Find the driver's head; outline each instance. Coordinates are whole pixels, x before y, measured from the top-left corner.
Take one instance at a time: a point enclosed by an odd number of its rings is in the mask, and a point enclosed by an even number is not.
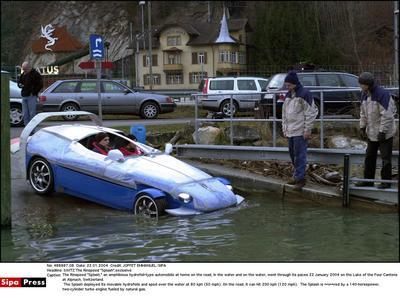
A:
[[[99,132],[95,137],[95,142],[100,145],[105,147],[109,147],[110,140],[108,134],[104,132]]]

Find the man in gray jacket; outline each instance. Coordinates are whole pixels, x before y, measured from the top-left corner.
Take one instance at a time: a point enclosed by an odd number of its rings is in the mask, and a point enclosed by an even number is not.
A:
[[[391,161],[392,155],[393,137],[397,131],[395,120],[396,107],[393,100],[388,91],[379,86],[374,82],[374,78],[372,74],[368,72],[363,72],[359,77],[359,83],[362,88],[360,118],[360,128],[361,134],[368,142],[366,153],[364,171],[364,179],[375,179],[376,162],[378,148],[382,158],[381,178],[384,180],[391,180],[392,174],[392,168]],[[355,186],[373,186],[373,182],[359,182]],[[390,188],[390,183],[381,183],[378,187],[382,189]]]
[[[307,150],[308,140],[311,136],[311,132],[314,121],[318,113],[318,110],[314,103],[311,92],[303,87],[299,81],[296,72],[290,71],[285,78],[285,84],[288,89],[282,109],[282,128],[284,136],[288,138],[290,158],[294,167],[294,172],[293,179],[287,183],[295,186],[294,190],[300,190],[304,187],[306,182],[305,178],[307,161]]]

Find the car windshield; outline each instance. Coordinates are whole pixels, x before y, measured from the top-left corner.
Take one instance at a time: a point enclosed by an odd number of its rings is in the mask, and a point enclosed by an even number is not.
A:
[[[278,74],[271,78],[271,79],[268,84],[267,88],[272,89],[277,89],[283,87],[284,81],[286,74]]]

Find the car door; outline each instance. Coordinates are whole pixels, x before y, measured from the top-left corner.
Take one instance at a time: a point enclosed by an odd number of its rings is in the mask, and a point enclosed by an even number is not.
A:
[[[337,113],[341,109],[347,105],[345,101],[346,97],[346,93],[342,91],[332,91],[323,93],[324,101],[324,113],[330,112],[333,113]],[[320,89],[333,90],[339,90],[344,88],[341,85],[340,79],[338,75],[333,73],[327,74],[317,74],[318,83]]]
[[[103,109],[105,113],[113,113],[117,114],[126,113],[135,113],[136,109],[135,93],[123,86],[113,81],[102,81],[102,89]]]
[[[76,81],[63,81],[53,89],[47,93],[45,93],[46,97],[46,101],[42,103],[43,109],[45,111],[51,111],[51,112],[59,110],[61,105],[67,100],[77,100],[76,95],[76,90],[78,82]]]
[[[98,106],[99,100],[98,102],[97,82],[95,81],[81,81],[79,86],[77,90],[78,90],[77,95],[77,99],[80,104],[81,108],[81,110],[89,111],[90,112],[97,113],[98,111]]]
[[[234,80],[232,79],[212,79],[214,80],[210,80],[209,89],[209,94],[212,94],[207,97],[208,106],[210,107],[214,107],[212,108],[218,109],[221,104],[222,100],[230,99],[232,92],[233,94],[235,93],[234,88]],[[211,95],[213,94],[217,94],[215,96]],[[235,95],[233,95],[233,98],[235,98]]]
[[[358,81],[358,77],[354,75],[348,74],[340,74],[341,81],[344,88],[355,88],[360,89],[360,87]],[[345,95],[345,99],[350,102],[359,102],[360,100],[361,95],[361,91],[354,91],[352,92],[346,92]]]
[[[237,83],[238,92],[243,93],[250,93],[248,94],[242,94],[238,95],[238,99],[240,104],[240,108],[245,109],[254,109],[255,103],[255,102],[259,100],[259,95],[257,94],[258,90],[256,83],[254,79],[239,79],[238,78]],[[251,94],[252,92],[256,94]]]

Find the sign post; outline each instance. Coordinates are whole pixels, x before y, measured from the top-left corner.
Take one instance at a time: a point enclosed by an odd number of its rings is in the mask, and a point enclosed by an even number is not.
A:
[[[101,89],[100,85],[101,73],[101,60],[104,59],[104,41],[102,35],[92,34],[90,36],[90,55],[92,60],[96,60],[97,81],[98,103],[99,118],[102,122],[102,108]]]

